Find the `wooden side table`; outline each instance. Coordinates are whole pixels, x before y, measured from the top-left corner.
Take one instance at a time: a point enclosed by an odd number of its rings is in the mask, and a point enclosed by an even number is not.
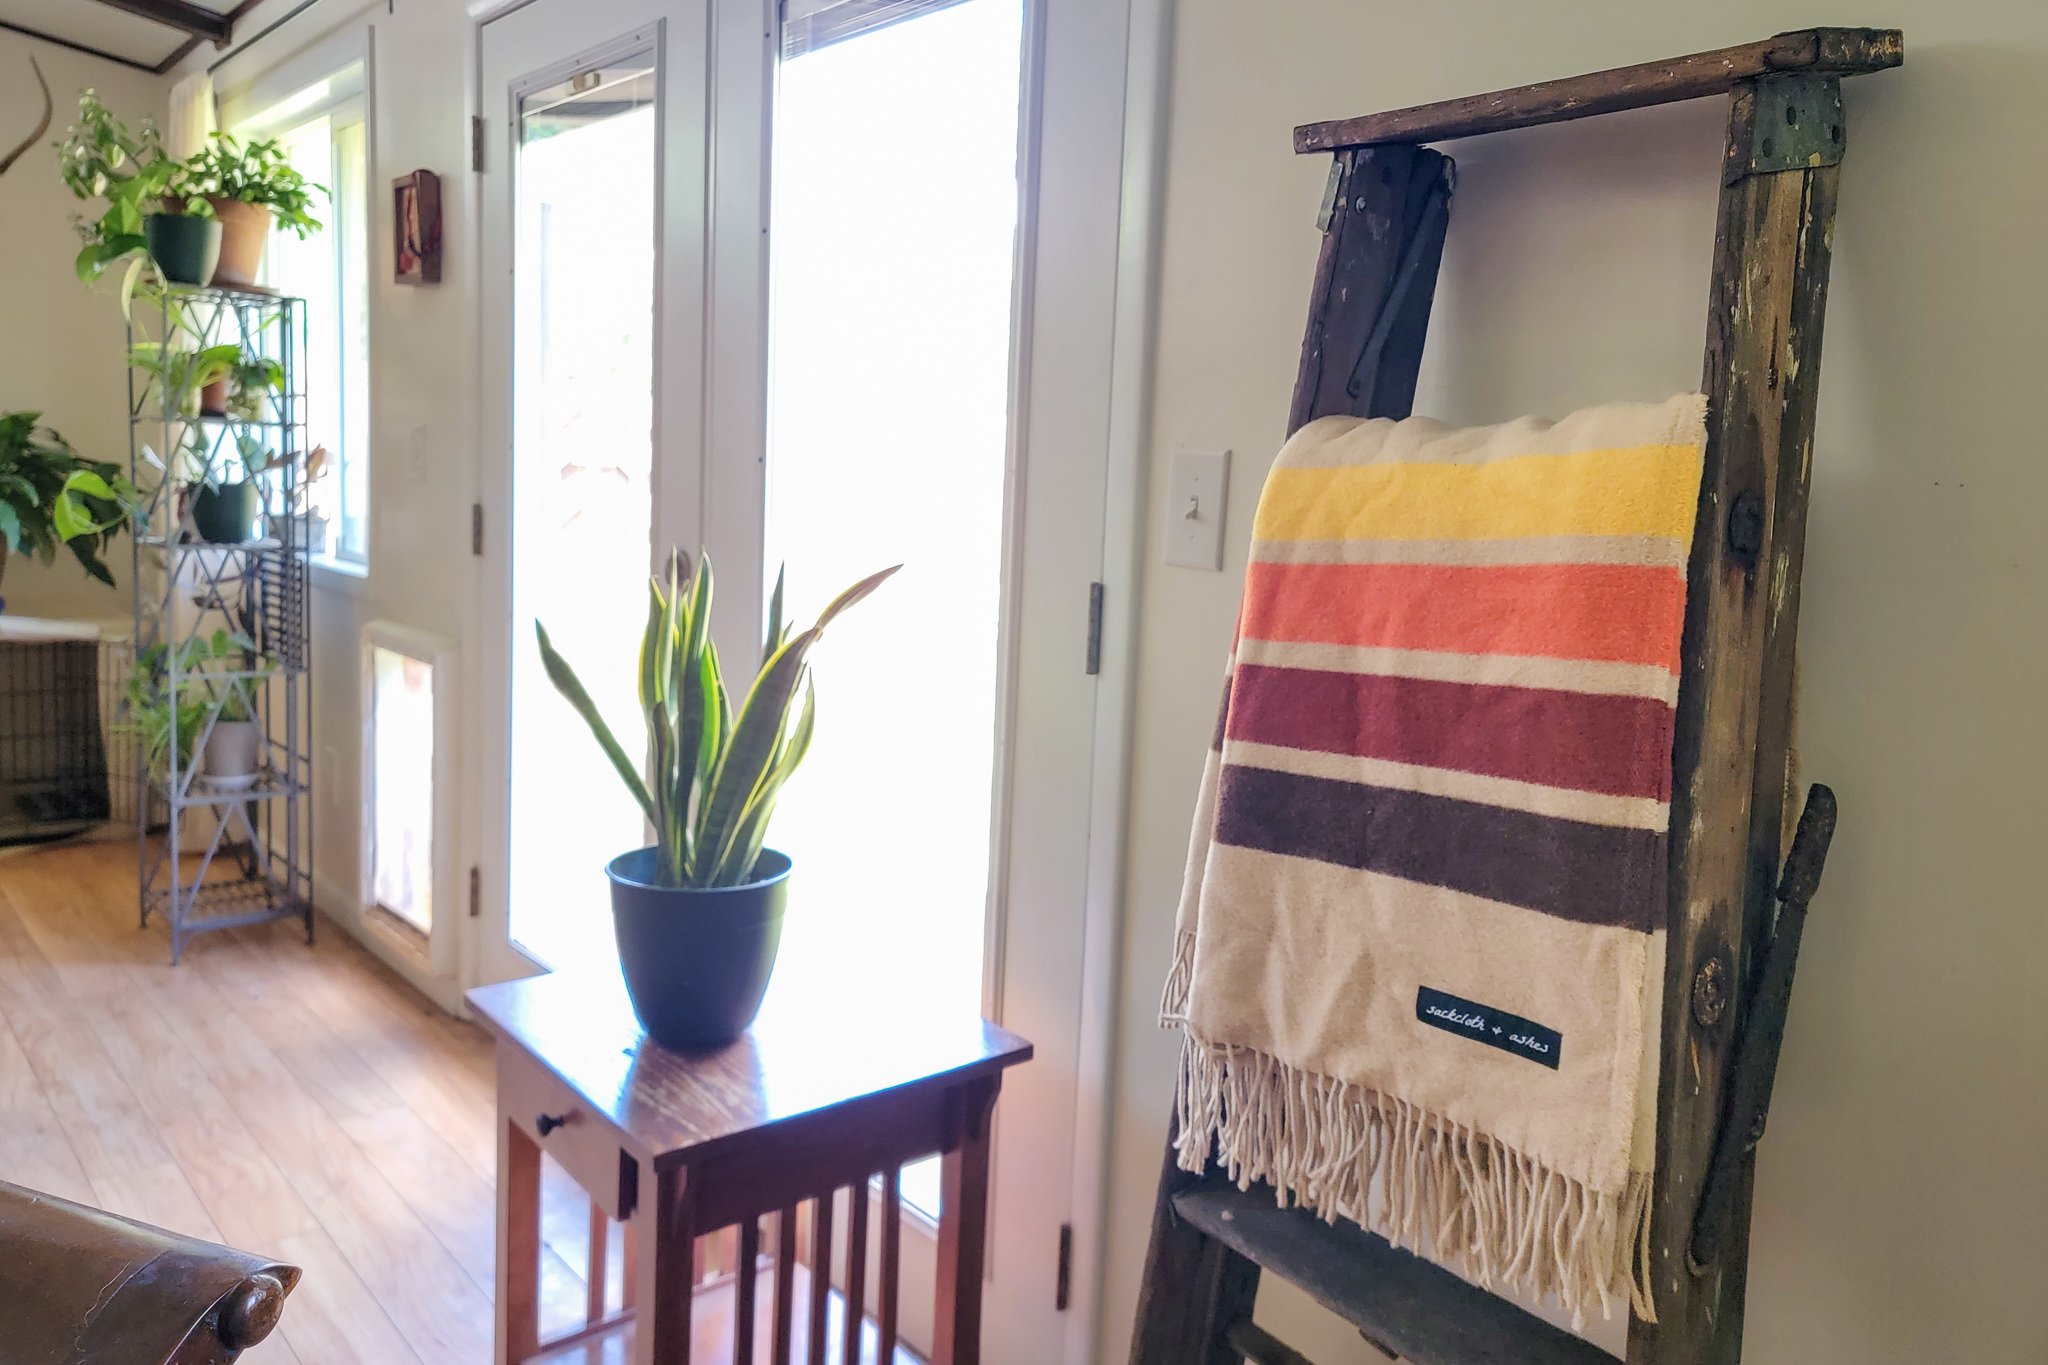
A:
[[[683,1055],[646,1040],[614,975],[532,978],[473,990],[467,1000],[496,1037],[498,1116],[497,1365],[512,1365],[568,1342],[630,1327],[634,1365],[684,1365],[692,1361],[693,1249],[697,1237],[737,1225],[738,1271],[734,1281],[733,1360],[753,1365],[761,1219],[777,1214],[768,1348],[776,1365],[791,1363],[799,1204],[809,1203],[816,1290],[808,1296],[808,1360],[825,1365],[834,1193],[851,1189],[841,1334],[846,1365],[857,1361],[864,1302],[869,1181],[883,1176],[876,1325],[882,1362],[893,1362],[896,1347],[899,1171],[908,1162],[941,1153],[943,1177],[933,1346],[936,1365],[978,1363],[992,1112],[1005,1069],[1030,1058],[1031,1044],[976,1016],[936,1017],[904,1009],[773,1004],[745,1037],[721,1050]],[[537,1320],[541,1152],[556,1158],[603,1214],[628,1225],[625,1305],[602,1316],[602,1288],[593,1293],[589,1325],[568,1337],[542,1343]]]

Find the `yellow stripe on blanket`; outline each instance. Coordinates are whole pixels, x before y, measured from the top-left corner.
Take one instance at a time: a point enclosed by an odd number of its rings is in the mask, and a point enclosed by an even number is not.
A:
[[[1680,539],[1690,537],[1700,454],[1696,446],[1643,446],[1505,458],[1477,464],[1373,464],[1328,468],[1273,468],[1255,516],[1254,534],[1260,541],[1486,539],[1555,536],[1644,536]]]

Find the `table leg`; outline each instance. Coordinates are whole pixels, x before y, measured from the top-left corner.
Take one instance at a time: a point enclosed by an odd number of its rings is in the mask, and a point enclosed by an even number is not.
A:
[[[990,1163],[990,1132],[992,1112],[1000,1081],[992,1078],[962,1088],[962,1140],[942,1158],[942,1209],[938,1234],[933,1365],[980,1365],[981,1301],[984,1273]]]
[[[639,1185],[641,1196],[630,1221],[638,1242],[633,1266],[636,1325],[632,1365],[690,1365],[693,1285],[693,1248],[695,1240],[695,1189],[682,1169],[655,1175],[643,1164]]]
[[[539,1350],[538,1292],[541,1150],[515,1122],[501,1112],[499,1116],[496,1261],[496,1365],[516,1365]]]

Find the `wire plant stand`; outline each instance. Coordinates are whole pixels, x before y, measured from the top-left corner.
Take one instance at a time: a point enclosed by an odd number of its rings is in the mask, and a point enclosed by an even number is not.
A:
[[[305,506],[308,449],[304,377],[307,337],[304,301],[254,290],[172,286],[135,299],[129,314],[130,475],[140,498],[133,533],[134,668],[127,686],[129,724],[142,712],[159,717],[135,772],[140,922],[160,912],[169,926],[173,964],[196,934],[297,916],[312,942],[313,871],[309,553]],[[241,719],[254,722],[257,758],[253,773],[208,774],[210,745]],[[224,355],[274,363],[265,382],[251,382],[223,406],[220,386],[204,387]],[[252,511],[239,539],[221,532],[217,509],[206,518],[216,539],[206,539],[193,512],[204,497],[210,508],[242,506]]]

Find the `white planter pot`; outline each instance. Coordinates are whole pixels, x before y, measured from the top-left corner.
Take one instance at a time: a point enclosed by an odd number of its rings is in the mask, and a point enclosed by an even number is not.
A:
[[[254,784],[262,751],[263,732],[254,720],[230,721],[222,719],[216,722],[207,740],[202,759],[201,772],[207,785],[217,790],[241,790]]]

